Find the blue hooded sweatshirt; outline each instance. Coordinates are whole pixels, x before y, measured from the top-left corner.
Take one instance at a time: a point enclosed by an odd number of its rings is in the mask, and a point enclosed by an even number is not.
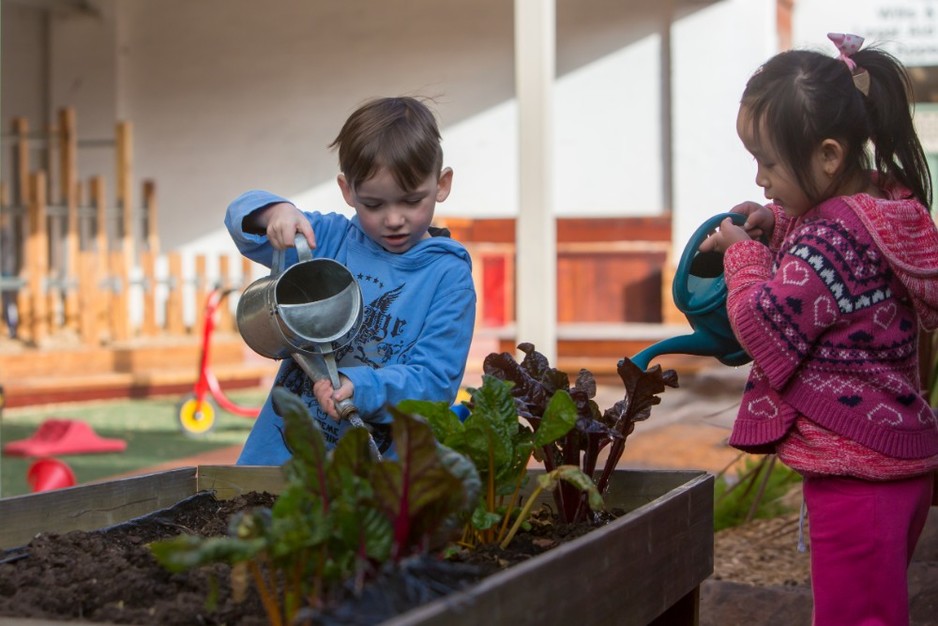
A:
[[[446,236],[435,236],[422,240],[401,255],[388,252],[364,233],[356,216],[351,218],[335,213],[306,212],[317,240],[313,258],[331,258],[345,265],[360,284],[364,312],[361,326],[353,341],[335,354],[339,372],[349,378],[355,387],[352,400],[364,421],[369,425],[383,455],[393,457],[390,436],[391,417],[386,408],[408,398],[453,403],[462,381],[474,326],[476,299],[469,252],[459,243]],[[268,192],[255,190],[240,195],[228,208],[225,223],[241,254],[270,268],[274,251],[266,236],[243,232],[242,223],[246,216],[271,204],[290,201]],[[236,462],[241,465],[280,465],[292,456],[283,438],[283,420],[275,413],[269,395]],[[321,410],[312,391],[312,382],[292,359],[284,359],[273,386],[283,386],[303,399],[321,428],[328,447],[332,448],[350,425],[346,419],[338,423]],[[285,253],[285,267],[298,261],[295,247]]]

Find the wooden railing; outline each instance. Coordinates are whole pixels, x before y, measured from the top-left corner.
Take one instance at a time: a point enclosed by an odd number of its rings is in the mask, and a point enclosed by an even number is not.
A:
[[[177,252],[160,256],[156,184],[151,180],[143,181],[139,202],[135,201],[133,191],[132,126],[126,122],[117,123],[113,139],[78,139],[75,111],[67,108],[59,112],[56,126],[39,132],[31,131],[26,118],[15,118],[3,141],[10,147],[10,181],[0,182],[0,228],[5,236],[0,247],[3,273],[0,284],[8,299],[14,302],[18,319],[16,337],[38,346],[67,332],[78,336],[83,344],[98,345],[163,334],[186,335],[201,327],[204,301],[210,288],[246,285],[250,281],[252,264],[244,259],[238,276],[232,278],[229,257],[219,255],[215,277],[207,276],[208,258],[196,256],[193,278],[184,279],[183,260]],[[116,167],[114,200],[107,197],[105,178],[99,174],[82,179],[78,169],[78,147],[89,144],[113,148]],[[233,317],[227,309],[220,312],[219,329],[234,329]],[[0,327],[9,333],[8,318],[0,315]],[[186,323],[186,311],[195,311],[195,322]]]

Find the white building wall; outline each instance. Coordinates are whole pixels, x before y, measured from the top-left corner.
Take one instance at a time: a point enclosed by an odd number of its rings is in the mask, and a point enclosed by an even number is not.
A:
[[[739,101],[747,79],[760,64],[778,51],[774,1],[744,0],[729,0],[714,5],[678,21],[672,31],[673,52],[672,81],[674,97],[674,167],[675,171],[673,241],[678,256],[697,227],[712,215],[730,210],[736,204],[745,200],[761,201],[763,192],[754,184],[755,169],[751,158],[738,140],[735,125]]]
[[[21,3],[3,3],[2,118],[52,115],[62,106],[76,106],[81,137],[113,137],[114,122],[123,118],[133,123],[135,196],[144,178],[157,181],[163,249],[190,253],[222,251],[236,255],[220,225],[227,202],[240,191],[257,186],[283,193],[310,209],[346,211],[335,184],[336,156],[326,148],[351,110],[368,97],[393,94],[430,95],[441,119],[447,163],[456,169],[453,195],[439,208],[440,214],[474,217],[511,216],[517,214],[517,108],[514,100],[512,4],[511,0],[445,0],[310,2],[287,0],[92,0],[98,15],[53,15],[48,29],[53,43],[45,50],[43,22]],[[557,61],[554,195],[557,215],[604,216],[657,214],[674,209],[674,240],[679,247],[705,218],[746,199],[760,199],[751,162],[734,133],[738,99],[750,73],[777,50],[774,0],[718,0],[712,3],[644,0],[557,0]],[[794,17],[796,45],[824,45],[827,30],[860,30],[883,0],[797,0]],[[660,48],[670,11],[678,12],[670,32],[671,60],[673,207],[666,206],[662,118],[665,68]],[[87,148],[79,153],[81,175],[105,174],[113,192],[113,163],[107,150]],[[936,0],[906,0],[897,3],[934,7]],[[42,58],[49,53],[48,80]]]
[[[48,110],[33,113],[54,115],[60,106],[76,106],[81,137],[113,137],[113,124],[120,118],[133,123],[135,196],[143,179],[154,179],[158,185],[161,237],[165,250],[231,249],[219,227],[226,203],[246,187],[263,186],[300,200],[307,208],[346,211],[335,185],[336,156],[325,149],[350,111],[366,98],[394,93],[432,96],[442,123],[447,161],[456,171],[454,194],[440,208],[440,215],[509,216],[517,214],[516,106],[514,102],[512,4],[509,0],[423,0],[406,3],[349,2],[337,3],[299,3],[286,0],[139,0],[135,2],[94,1],[99,15],[54,16]],[[558,6],[557,158],[555,188],[558,215],[653,215],[662,212],[661,70],[658,47],[665,18],[659,3],[649,1],[583,0]],[[113,163],[107,150],[81,150],[79,164],[82,175],[104,173],[113,189]],[[23,85],[36,92],[35,72],[24,73]],[[29,58],[43,53],[34,47]]]

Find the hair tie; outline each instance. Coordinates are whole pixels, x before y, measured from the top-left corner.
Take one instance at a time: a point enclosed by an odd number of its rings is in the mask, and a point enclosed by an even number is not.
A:
[[[833,42],[840,52],[838,59],[844,63],[851,73],[856,88],[865,96],[869,94],[870,78],[869,73],[864,68],[859,68],[851,56],[859,51],[864,41],[864,38],[856,35],[843,33],[828,33],[829,40]]]

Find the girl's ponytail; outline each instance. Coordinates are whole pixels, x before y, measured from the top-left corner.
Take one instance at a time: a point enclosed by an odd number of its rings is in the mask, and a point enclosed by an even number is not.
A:
[[[851,55],[858,68],[869,73],[869,88],[865,100],[870,122],[871,140],[874,146],[874,166],[881,176],[894,179],[911,190],[914,196],[930,208],[932,201],[931,177],[925,155],[912,121],[912,87],[907,72],[897,59],[885,51],[874,48],[866,48]]]

